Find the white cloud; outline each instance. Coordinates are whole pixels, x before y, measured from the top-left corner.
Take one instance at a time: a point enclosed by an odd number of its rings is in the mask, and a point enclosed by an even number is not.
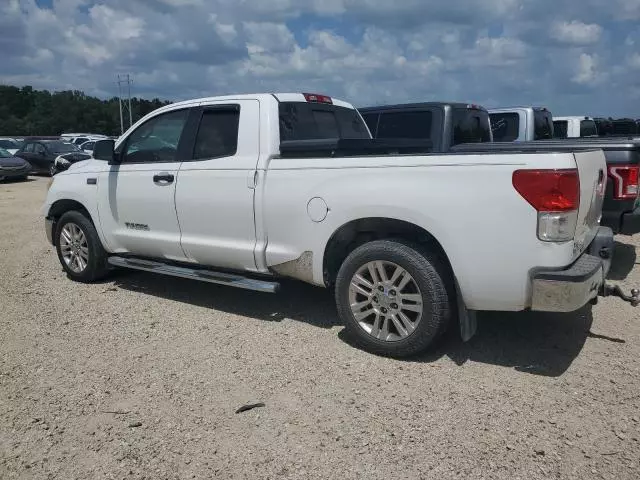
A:
[[[388,3],[375,0],[91,0],[54,0],[52,8],[40,8],[35,0],[0,0],[0,49],[5,55],[0,66],[0,82],[32,84],[36,87],[54,89],[72,88],[85,90],[88,94],[113,95],[116,73],[131,73],[134,77],[134,95],[178,99],[222,93],[287,90],[317,90],[361,104],[445,99],[500,104],[541,102],[564,111],[583,108],[585,114],[607,114],[630,109],[628,98],[636,89],[640,28],[615,18],[633,19],[640,0],[614,0],[616,12],[597,0],[582,0],[523,2],[516,0],[409,0]],[[614,91],[595,88],[606,79],[617,85]]]
[[[602,34],[602,27],[597,24],[586,24],[575,20],[570,22],[557,22],[552,25],[550,33],[552,37],[561,42],[574,45],[588,45],[598,42]]]
[[[594,84],[599,82],[603,76],[598,70],[599,60],[597,56],[584,53],[581,53],[579,57],[576,73],[572,79],[575,83],[582,84]]]

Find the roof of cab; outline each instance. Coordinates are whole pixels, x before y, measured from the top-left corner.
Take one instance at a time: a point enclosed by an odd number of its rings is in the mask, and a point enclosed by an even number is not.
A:
[[[308,103],[303,93],[258,93],[254,94],[245,94],[205,97],[187,100],[170,104],[159,109],[173,109],[177,107],[183,107],[196,105],[202,103],[211,103],[221,101],[233,101],[254,99],[261,101],[268,101],[275,100],[279,102],[295,102]],[[331,97],[333,105],[346,108],[354,109],[355,107],[350,103]]]
[[[471,108],[485,110],[485,108],[479,105],[460,102],[421,102],[419,103],[413,103],[389,105],[375,106],[359,108],[358,110],[363,113],[379,111],[402,109],[411,109],[435,107],[442,107],[449,106],[453,108]]]
[[[553,119],[555,121],[560,121],[579,120],[581,121],[586,120],[595,120],[591,117],[587,116],[554,116]]]

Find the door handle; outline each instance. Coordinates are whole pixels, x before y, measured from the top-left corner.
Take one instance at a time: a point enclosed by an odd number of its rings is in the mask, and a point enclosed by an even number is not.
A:
[[[154,174],[153,179],[154,183],[161,185],[167,185],[173,183],[174,179],[174,175],[170,174],[167,172],[160,172],[162,173]]]

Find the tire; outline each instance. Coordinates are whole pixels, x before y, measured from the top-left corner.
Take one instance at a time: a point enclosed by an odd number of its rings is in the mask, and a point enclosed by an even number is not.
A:
[[[102,245],[95,228],[91,221],[82,213],[78,211],[68,211],[56,222],[55,237],[56,249],[60,263],[70,279],[84,283],[89,283],[104,278],[109,272],[107,260],[108,256]]]
[[[395,240],[378,240],[369,242],[355,249],[344,261],[337,275],[335,294],[338,313],[345,325],[346,332],[356,346],[374,354],[399,358],[415,355],[428,349],[447,328],[454,309],[454,296],[448,271],[443,262],[438,256],[422,247]],[[397,267],[404,271],[394,282],[394,276],[398,274]],[[383,274],[387,281],[383,281]]]

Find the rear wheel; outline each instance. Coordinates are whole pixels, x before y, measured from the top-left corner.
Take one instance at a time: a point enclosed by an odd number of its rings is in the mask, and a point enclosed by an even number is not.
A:
[[[426,350],[445,330],[451,316],[453,296],[447,290],[448,275],[442,261],[434,254],[417,246],[406,244],[398,241],[382,240],[367,243],[354,250],[342,264],[336,280],[336,302],[339,314],[345,324],[347,332],[358,346],[373,353],[396,357],[410,356]]]
[[[64,214],[56,224],[56,250],[61,264],[68,276],[74,280],[86,283],[101,279],[108,273],[107,254],[101,243],[94,226],[86,216],[77,211],[71,211]]]

